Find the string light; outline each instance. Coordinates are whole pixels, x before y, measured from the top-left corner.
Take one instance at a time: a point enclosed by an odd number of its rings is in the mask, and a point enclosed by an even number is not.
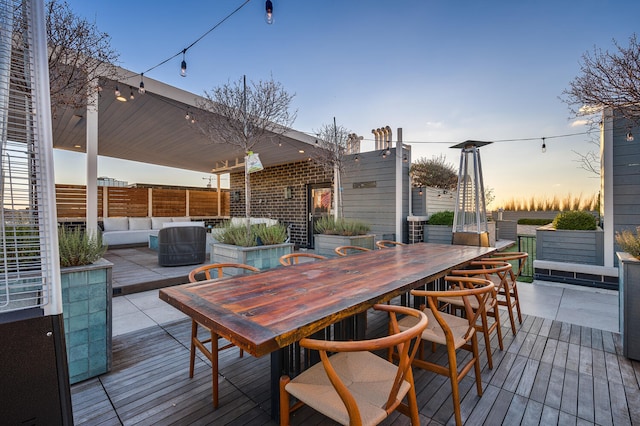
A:
[[[116,84],[114,94],[116,98],[121,96],[121,92],[120,92],[118,87]]]
[[[144,73],[141,73],[141,80],[139,86],[138,92],[141,94],[145,94],[146,91],[145,88],[143,80]]]
[[[182,52],[183,58],[182,58],[180,75],[183,77],[186,77],[187,73],[187,66],[185,58],[186,51],[187,49],[185,48]]]
[[[130,99],[133,100],[135,99],[134,92],[133,94],[133,90],[130,86]]]
[[[265,6],[265,10],[266,14],[265,15],[265,19],[266,23],[270,25],[274,23],[273,14],[273,5],[271,0],[266,0]]]
[[[545,137],[543,137],[542,140],[542,148],[541,146],[542,153],[545,153],[546,151]]]
[[[185,120],[190,120],[190,117],[191,119],[188,109],[185,116]]]

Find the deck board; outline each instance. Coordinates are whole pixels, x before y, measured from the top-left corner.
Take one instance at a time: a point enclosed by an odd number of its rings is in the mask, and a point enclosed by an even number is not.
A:
[[[503,322],[504,350],[499,350],[496,338],[491,340],[495,368],[488,370],[483,339],[480,338],[483,397],[477,396],[473,370],[460,383],[462,417],[468,425],[519,424],[580,424],[616,425],[640,424],[640,363],[626,359],[621,354],[619,334],[524,315],[517,334],[513,336],[507,321]],[[196,371],[193,379],[188,378],[190,320],[182,320],[114,337],[112,372],[71,386],[75,425],[161,425],[184,424],[275,425],[270,414],[269,357],[254,358],[247,354],[241,359],[237,348],[220,353],[220,406],[216,411],[211,404],[211,371],[209,362],[200,355],[196,358]],[[448,378],[417,369],[415,376],[421,423],[438,425],[453,424],[453,412]],[[335,424],[305,406],[291,417],[293,425],[330,425]],[[378,335],[386,331],[386,318],[371,312],[368,317],[369,335]],[[442,363],[447,357],[443,346],[432,353],[429,345],[425,345],[425,358]],[[405,416],[394,413],[383,425],[409,425]]]

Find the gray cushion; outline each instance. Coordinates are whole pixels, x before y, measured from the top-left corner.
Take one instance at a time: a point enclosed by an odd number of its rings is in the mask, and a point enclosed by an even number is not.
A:
[[[151,219],[152,229],[162,229],[164,223],[171,222],[171,218],[169,217],[152,217]]]
[[[104,231],[124,231],[128,230],[128,217],[109,217],[103,219]]]
[[[134,218],[132,217],[130,218],[129,219],[129,230],[147,230],[151,229],[151,219],[148,217],[138,217]]]

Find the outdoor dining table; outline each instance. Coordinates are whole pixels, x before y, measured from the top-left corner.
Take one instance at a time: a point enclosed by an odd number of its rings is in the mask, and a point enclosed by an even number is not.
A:
[[[443,244],[417,243],[292,266],[272,269],[256,274],[236,276],[220,280],[204,281],[161,289],[158,297],[257,358],[271,353],[271,384],[272,418],[278,415],[278,379],[285,371],[288,346],[331,325],[365,311],[378,303],[384,303],[415,288],[434,282],[452,270],[493,252],[496,248]]]

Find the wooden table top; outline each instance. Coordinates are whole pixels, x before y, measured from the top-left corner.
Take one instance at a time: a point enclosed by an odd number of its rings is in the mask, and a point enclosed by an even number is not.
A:
[[[282,348],[347,317],[366,310],[375,304],[387,301],[414,288],[442,277],[449,271],[494,251],[496,248],[420,243],[356,254],[349,256],[272,269],[257,274],[237,276],[219,280],[205,281],[161,289],[159,297],[254,356],[261,356]]]

